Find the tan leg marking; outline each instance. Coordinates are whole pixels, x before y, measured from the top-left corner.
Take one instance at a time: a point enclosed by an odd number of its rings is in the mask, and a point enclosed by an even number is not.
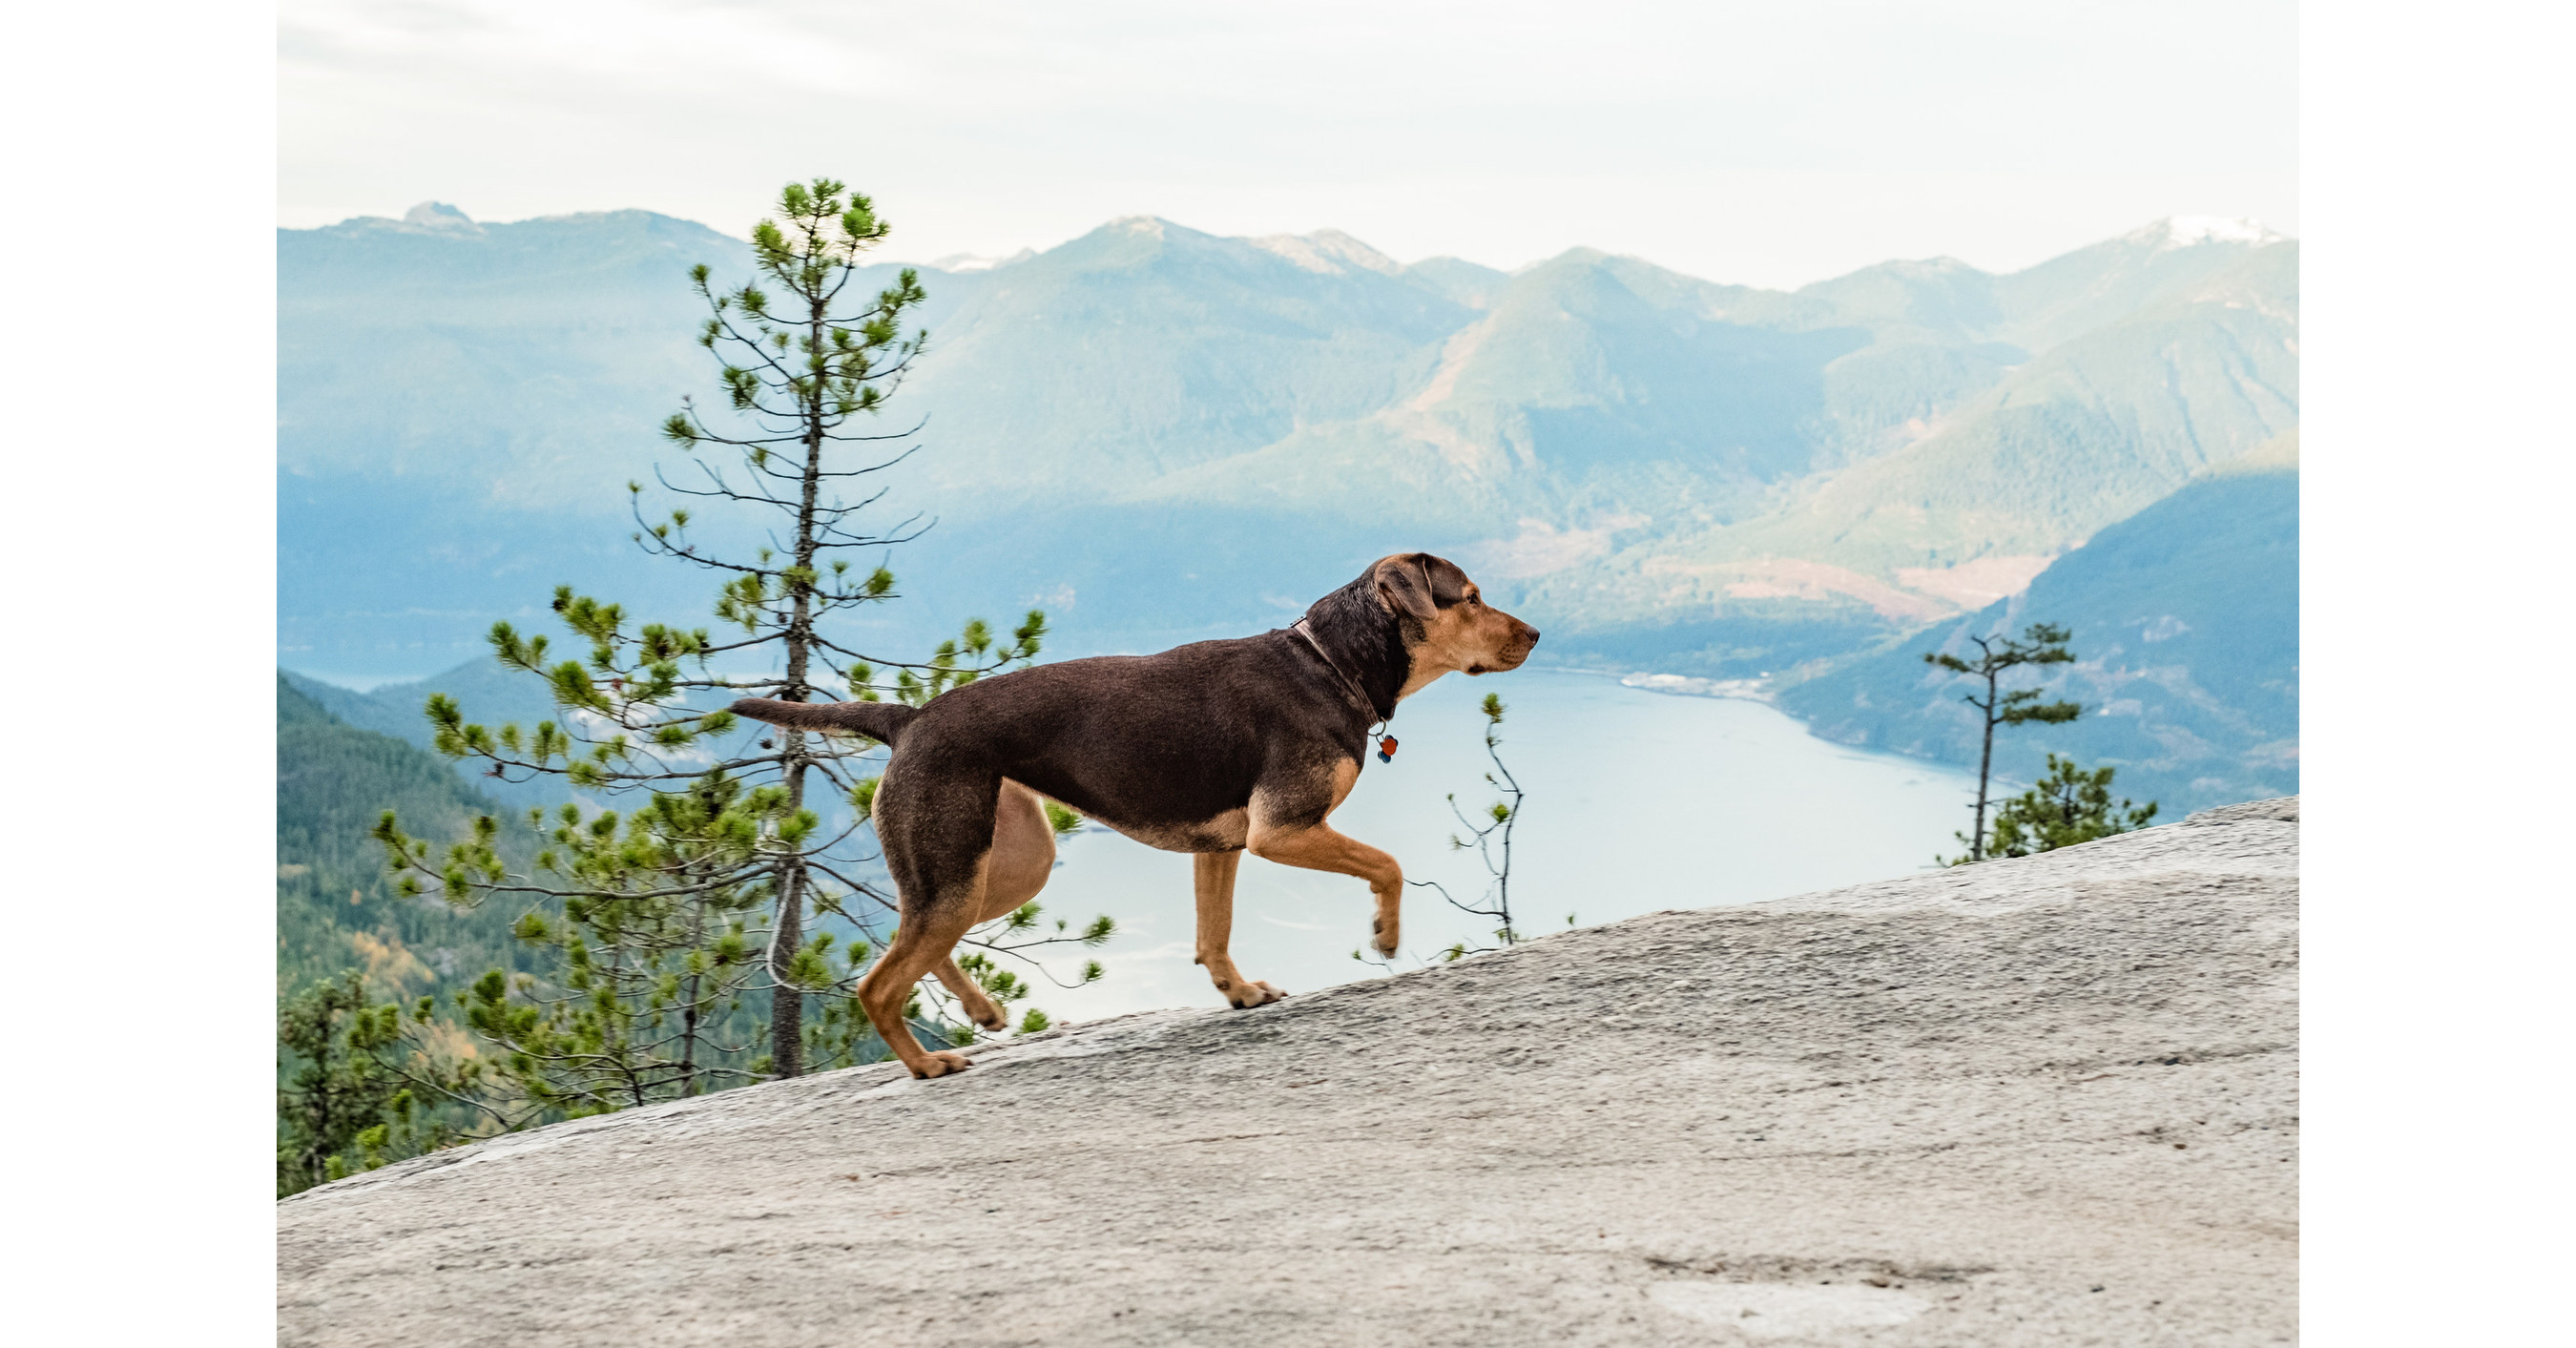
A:
[[[937,978],[959,1002],[962,1010],[977,1024],[987,1030],[998,1032],[1007,1028],[1008,1020],[1002,1008],[985,993],[960,966],[952,953],[940,961],[934,972]]]
[[[987,870],[986,892],[977,922],[999,919],[1035,898],[1049,880],[1056,858],[1055,838],[1039,796],[1022,784],[1005,779],[1000,788],[993,845]]]
[[[857,995],[879,1035],[916,1077],[936,1077],[965,1068],[969,1061],[956,1052],[924,1050],[901,1017],[911,989],[925,976],[936,975],[972,1020],[990,1031],[1007,1028],[1005,1012],[956,964],[953,947],[973,926],[1007,915],[1035,897],[1050,877],[1055,858],[1054,836],[1037,794],[1006,778],[1000,787],[993,844],[980,866],[978,892],[940,907],[941,916],[922,932],[907,924],[860,984]]]
[[[1252,803],[1247,851],[1279,864],[1352,875],[1370,883],[1376,902],[1372,943],[1382,955],[1393,955],[1399,944],[1401,895],[1404,885],[1400,864],[1388,853],[1340,834],[1325,821],[1304,827],[1282,826],[1271,819],[1261,796],[1257,793]],[[1338,808],[1354,786],[1360,768],[1356,760],[1344,759],[1334,765],[1330,787],[1331,808]]]
[[[949,955],[957,941],[973,926],[973,903],[952,901],[916,921],[905,923],[858,986],[856,995],[877,1033],[916,1078],[936,1077],[965,1069],[969,1064],[965,1056],[951,1051],[929,1052],[922,1047],[904,1020],[903,1009],[917,983],[940,966],[955,967]]]
[[[1287,994],[1275,985],[1245,978],[1228,954],[1231,927],[1233,890],[1242,855],[1241,851],[1195,854],[1194,861],[1197,913],[1197,943],[1196,962],[1206,968],[1217,990],[1238,1010],[1258,1006],[1284,998]]]

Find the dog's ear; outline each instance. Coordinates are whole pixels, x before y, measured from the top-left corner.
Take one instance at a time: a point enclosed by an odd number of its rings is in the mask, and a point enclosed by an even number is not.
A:
[[[1423,553],[1420,558],[1424,565],[1435,603],[1443,608],[1454,605],[1464,598],[1473,581],[1462,568],[1447,559]]]
[[[1427,623],[1437,618],[1437,607],[1427,565],[1430,555],[1417,553],[1390,558],[1378,565],[1375,577],[1378,593],[1391,609]]]

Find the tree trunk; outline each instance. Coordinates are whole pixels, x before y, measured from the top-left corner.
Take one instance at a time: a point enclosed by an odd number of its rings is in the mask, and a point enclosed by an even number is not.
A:
[[[681,1098],[692,1098],[698,1094],[698,1077],[695,1059],[701,1013],[700,991],[702,975],[692,973],[685,981],[681,1062]],[[702,901],[694,906],[690,927],[689,945],[692,951],[703,950],[705,935],[705,909]]]
[[[331,1081],[328,1067],[332,1025],[328,1000],[322,1002],[323,1030],[315,1051],[318,1076],[313,1098],[315,1102],[314,1136],[308,1152],[314,1185],[327,1182],[327,1159],[330,1148],[332,1113],[330,1106]]]
[[[1990,670],[1987,674],[1989,695],[1983,708],[1984,722],[1983,746],[1981,754],[1978,792],[1969,860],[1973,863],[1984,859],[1985,821],[1987,812],[1993,735],[1996,723],[1996,709],[1998,698],[1996,673]]]
[[[802,991],[786,980],[784,965],[774,960],[771,971],[774,984],[771,1024],[772,1074],[779,1079],[801,1075]],[[773,949],[790,962],[802,941],[801,914],[803,899],[803,869],[791,863],[782,870]]]
[[[786,635],[787,667],[781,699],[801,702],[808,698],[812,639],[812,572],[819,543],[816,521],[822,472],[826,382],[817,369],[802,401],[806,450],[793,552],[796,574],[791,578],[792,618]],[[779,987],[773,994],[771,1037],[773,1074],[780,1079],[801,1075],[802,992],[787,982],[774,962],[770,974]],[[788,860],[779,877],[779,901],[772,950],[790,961],[802,943],[801,921],[806,875],[800,856]],[[784,739],[789,812],[803,808],[807,762],[803,753],[806,737],[802,730],[789,729]],[[814,351],[824,350],[826,306],[822,298],[809,296],[809,337]]]
[[[699,977],[692,974],[686,984],[686,1005],[683,1015],[680,1097],[691,1098],[698,1094],[696,1065],[694,1061],[700,1012],[698,1002]]]

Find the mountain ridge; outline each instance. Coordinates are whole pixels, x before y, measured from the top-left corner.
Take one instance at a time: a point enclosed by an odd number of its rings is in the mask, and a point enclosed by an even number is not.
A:
[[[1553,662],[1744,679],[1842,658],[2009,595],[2109,526],[2297,424],[2297,244],[2255,227],[2166,219],[2013,273],[1990,274],[1954,259],[1892,260],[1785,292],[1717,283],[1595,249],[1572,249],[1509,273],[1441,257],[1402,264],[1341,231],[1228,239],[1156,217],[1126,217],[1040,253],[927,277],[929,346],[885,429],[923,423],[919,455],[881,471],[888,533],[909,515],[938,527],[891,555],[910,600],[862,619],[879,648],[928,647],[961,615],[1049,609],[1063,654],[1132,650],[1275,625],[1283,596],[1319,594],[1395,548],[1439,550],[1477,568],[1494,594],[1550,631]],[[697,576],[635,565],[625,483],[696,469],[658,439],[659,420],[710,381],[684,268],[703,259],[724,279],[748,270],[742,243],[695,224],[631,210],[489,225],[426,206],[412,217],[280,233],[281,665],[416,675],[474,657],[493,618],[544,622],[544,595],[563,582],[687,622],[708,603]]]

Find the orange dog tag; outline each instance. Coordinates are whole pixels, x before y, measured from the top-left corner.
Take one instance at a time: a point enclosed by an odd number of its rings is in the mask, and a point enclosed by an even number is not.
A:
[[[1392,736],[1387,736],[1382,739],[1379,746],[1379,757],[1383,763],[1391,760],[1398,748],[1398,740]]]

